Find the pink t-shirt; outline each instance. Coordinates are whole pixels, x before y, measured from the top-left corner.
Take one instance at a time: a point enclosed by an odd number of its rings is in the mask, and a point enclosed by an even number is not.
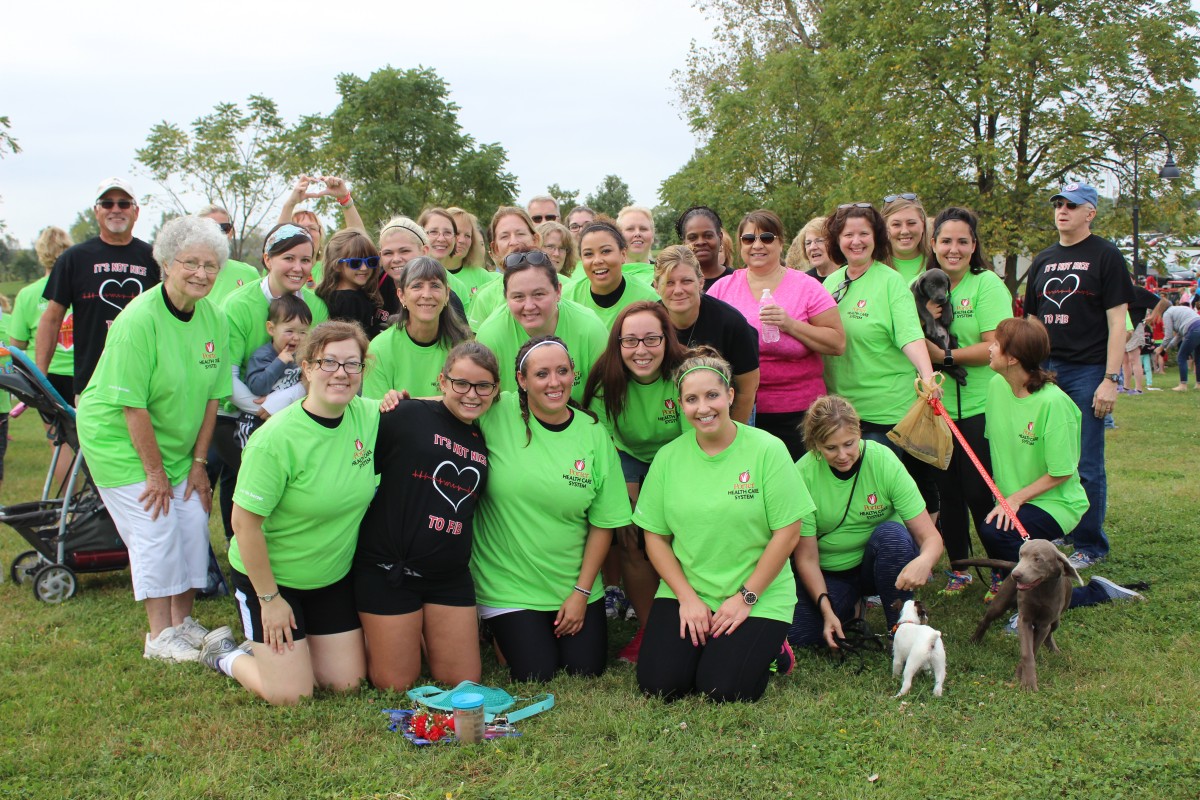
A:
[[[710,296],[723,300],[738,309],[759,333],[760,382],[757,395],[757,410],[764,413],[786,413],[806,410],[815,399],[826,392],[821,356],[782,330],[778,342],[766,343],[761,339],[761,325],[758,314],[760,300],[751,294],[746,270],[742,269],[717,281],[707,292]],[[831,294],[816,280],[801,271],[788,269],[778,287],[772,292],[775,302],[794,319],[805,321],[836,306]]]

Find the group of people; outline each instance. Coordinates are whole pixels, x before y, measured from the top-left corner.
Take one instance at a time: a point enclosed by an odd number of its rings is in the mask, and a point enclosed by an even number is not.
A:
[[[985,260],[974,213],[952,206],[930,218],[911,192],[842,206],[805,226],[786,249],[783,222],[770,210],[751,211],[732,232],[710,207],[691,207],[676,222],[681,242],[651,255],[654,218],[646,208],[628,206],[613,220],[580,206],[563,217],[552,197],[495,211],[484,233],[475,216],[461,208],[432,208],[367,231],[341,178],[301,176],[263,245],[262,271],[229,259],[232,220],[217,206],[165,223],[151,248],[132,236],[139,209],[132,187],[117,178],[101,183],[94,204],[101,235],[59,254],[42,289],[46,309],[25,337],[64,398],[76,400],[82,453],[130,554],[135,599],[144,601],[149,624],[142,654],[166,661],[203,661],[271,703],[291,703],[319,688],[407,688],[427,669],[439,683],[481,679],[480,621],[514,680],[548,680],[559,670],[597,676],[607,667],[607,622],[626,593],[639,629],[622,651],[646,693],[671,698],[698,691],[718,700],[756,700],[773,672],[790,671],[794,646],[838,645],[865,597],[879,595],[889,625],[896,621],[892,603],[928,583],[945,549],[952,560],[969,555],[971,523],[990,556],[1010,559],[1021,541],[960,447],[942,472],[898,449],[886,436],[943,366],[965,367],[965,382],[948,384],[941,399],[1031,536],[1074,541],[1073,564],[1083,569],[1105,558],[1103,419],[1113,409],[1124,356],[1131,282],[1118,249],[1090,233],[1096,190],[1072,184],[1051,197],[1060,241],[1037,256],[1028,276],[1024,318],[1014,318],[1012,296]],[[194,594],[206,581],[209,512],[217,484],[244,643],[225,625],[209,630],[192,617]],[[947,351],[924,337],[909,283],[931,267],[949,275],[957,348]],[[336,199],[347,226],[327,238],[318,218],[295,205],[320,194]],[[1134,595],[1101,577],[1077,592],[1077,606]],[[944,592],[963,592],[972,576],[950,570]],[[740,248],[741,269],[720,252],[727,237]],[[1196,339],[1176,321],[1185,349]]]

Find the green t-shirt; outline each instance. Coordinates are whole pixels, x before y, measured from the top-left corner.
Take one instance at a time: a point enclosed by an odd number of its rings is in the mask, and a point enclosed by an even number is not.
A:
[[[554,334],[564,341],[575,366],[575,376],[571,396],[577,402],[582,402],[584,384],[592,366],[606,346],[607,329],[590,310],[564,298],[559,304],[559,318]],[[516,356],[520,348],[530,337],[505,306],[502,313],[493,314],[478,330],[477,341],[491,348],[497,357],[500,368],[502,390],[515,392],[517,388],[516,377]]]
[[[925,261],[925,256],[919,255],[910,259],[905,259],[893,258],[896,270],[903,279],[906,285],[910,285],[923,270]]]
[[[844,396],[853,404],[862,419],[876,424],[894,424],[900,421],[916,399],[914,382],[917,372],[902,350],[903,346],[924,339],[912,294],[903,278],[894,270],[877,261],[865,273],[851,283],[837,305],[846,335],[846,348],[843,356],[824,356],[825,380],[829,392]],[[833,294],[846,277],[846,266],[826,276],[824,287]]]
[[[531,415],[529,425],[533,439],[526,447],[526,430],[515,393],[504,392],[480,422],[489,450],[489,473],[487,490],[476,509],[472,568],[479,604],[495,607],[551,611],[559,608],[579,579],[589,524],[601,528],[614,528],[629,524],[630,506],[617,454],[603,426],[578,409],[566,429],[552,432]],[[597,573],[589,603],[603,600],[601,576]]]
[[[233,500],[241,508],[264,517],[263,531],[273,576],[279,585],[297,589],[313,589],[331,585],[348,574],[357,542],[359,526],[377,487],[373,455],[380,418],[377,401],[356,396],[347,407],[338,427],[330,429],[313,420],[299,403],[294,403],[268,419],[250,438],[244,451]],[[236,535],[229,550],[229,563],[245,574]]]
[[[230,343],[230,363],[244,369],[252,353],[270,339],[266,327],[270,302],[264,291],[265,278],[237,288],[225,298],[222,308],[228,318]],[[328,319],[328,313],[324,302],[305,286],[301,291],[301,296],[313,314],[312,328]]]
[[[370,342],[368,354],[375,358],[369,360],[364,379],[363,394],[372,397],[383,397],[389,389],[409,392],[412,397],[433,397],[441,394],[437,379],[449,351],[441,342],[440,337],[429,345],[421,345],[412,340],[405,329],[392,325]]]
[[[469,318],[470,309],[477,294],[482,288],[502,277],[499,273],[489,271],[481,267],[473,266],[464,266],[456,273],[449,273],[450,287],[459,297]]]
[[[627,279],[631,279],[638,280],[647,285],[653,285],[654,265],[646,262],[631,262],[623,265],[622,272]]]
[[[682,432],[681,415],[677,390],[673,381],[664,377],[650,384],[641,384],[631,379],[628,383],[625,406],[616,423],[606,415],[602,394],[594,399],[591,408],[610,432],[618,449],[643,462],[650,463],[661,448],[678,437]]]
[[[558,273],[558,279],[565,292],[568,287],[582,280],[586,280],[585,272],[580,268],[578,271],[573,270],[571,274]]]
[[[494,312],[501,308],[507,311],[502,275],[498,275],[499,280],[492,281],[479,288],[467,310],[467,320],[472,330],[478,331]]]
[[[646,284],[638,280],[626,278],[623,290],[619,299],[610,307],[603,307],[596,303],[592,294],[590,280],[583,279],[564,289],[563,298],[571,300],[593,311],[604,325],[606,331],[611,329],[617,317],[625,307],[638,300],[646,300],[657,303],[660,299],[656,292]]]
[[[755,569],[774,532],[814,513],[814,503],[790,460],[785,444],[771,434],[737,423],[737,434],[732,444],[716,456],[708,456],[697,443],[694,429],[690,430],[662,448],[654,460],[642,487],[632,521],[650,533],[671,537],[671,546],[690,586],[712,611],[736,593]],[[786,563],[752,608],[749,616],[791,622],[796,602],[796,587],[792,570]],[[655,597],[677,598],[665,581],[660,581]]]
[[[112,324],[94,375],[82,395],[78,407],[78,430],[80,442],[96,485],[105,488],[131,485],[146,480],[144,466],[131,441],[124,408],[147,408],[167,477],[173,486],[186,478],[191,468],[195,445],[208,401],[229,395],[231,388],[231,372],[228,356],[228,328],[223,314],[206,299],[199,300],[189,322],[180,321],[167,307],[162,288],[145,291],[129,303]]]
[[[323,266],[321,260],[314,260],[311,271],[310,288],[313,288],[320,284],[323,276]]]
[[[986,430],[997,487],[1007,497],[1047,474],[1055,477],[1070,476],[1065,482],[1029,501],[1052,516],[1066,535],[1073,530],[1089,507],[1089,502],[1079,477],[1081,410],[1056,384],[1048,384],[1026,398],[1017,398],[1003,377],[997,373],[989,383],[986,401]]]
[[[7,415],[11,411],[12,407],[11,397],[7,391],[0,390],[0,413]],[[9,321],[9,317],[0,313],[0,344],[7,344],[8,340],[7,328]],[[11,356],[5,355],[0,360],[0,369],[8,371],[11,367]],[[4,431],[0,431],[0,435],[6,435],[6,427]]]
[[[802,535],[818,535],[819,562],[821,569],[833,571],[851,569],[861,563],[867,542],[877,525],[889,521],[903,523],[920,515],[925,509],[925,503],[915,483],[896,455],[886,445],[862,439],[859,474],[844,480],[838,477],[822,456],[810,450],[795,465],[816,506],[816,514],[805,518]]]
[[[49,301],[42,297],[49,275],[43,277],[21,290],[15,298],[12,311],[8,318],[8,338],[27,342],[26,350],[32,359],[34,355],[37,327]],[[49,366],[49,374],[73,376],[74,366],[73,315],[69,306],[65,313],[55,350]],[[74,398],[63,398],[69,402],[73,402]]]
[[[1012,316],[1012,297],[1002,279],[991,270],[977,274],[967,273],[949,295],[954,314],[951,330],[957,338],[959,349],[982,342],[982,333],[994,331],[1000,322]],[[955,420],[983,414],[990,380],[995,374],[986,363],[978,366],[966,366],[967,383],[962,387],[948,377],[944,384],[944,405]]]
[[[208,296],[210,301],[220,306],[228,295],[243,285],[258,282],[261,276],[260,272],[249,264],[235,260],[229,258],[219,273]]]

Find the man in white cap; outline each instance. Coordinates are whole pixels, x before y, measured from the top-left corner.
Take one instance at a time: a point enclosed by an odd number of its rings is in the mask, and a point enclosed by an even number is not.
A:
[[[1079,475],[1091,505],[1074,531],[1066,532],[1074,546],[1070,562],[1078,569],[1089,567],[1107,557],[1110,545],[1103,529],[1106,506],[1106,475],[1104,459],[1104,417],[1114,410],[1126,339],[1126,314],[1133,290],[1125,259],[1115,245],[1091,232],[1091,222],[1097,212],[1097,190],[1090,185],[1073,182],[1051,197],[1059,241],[1036,255],[1029,270],[1024,305],[1025,315],[1042,321],[1049,334],[1052,353],[1047,367],[1057,374],[1057,383],[1074,401],[1082,413]]]
[[[70,336],[72,340],[63,344],[74,349],[75,358],[73,390],[76,398],[82,393],[95,368],[106,341],[108,329],[118,313],[135,297],[160,282],[160,269],[154,259],[150,245],[133,237],[133,228],[140,210],[132,187],[123,179],[112,178],[102,182],[97,190],[94,211],[99,228],[99,236],[69,248],[56,261],[43,294],[48,303],[37,330],[36,363],[46,373],[60,333],[66,310],[72,308],[73,326]],[[67,402],[74,402],[74,397],[66,397]]]

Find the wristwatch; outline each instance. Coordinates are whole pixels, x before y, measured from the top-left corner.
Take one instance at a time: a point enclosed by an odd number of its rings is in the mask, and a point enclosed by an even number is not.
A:
[[[1105,375],[1105,378],[1114,382],[1115,383],[1120,383],[1120,377],[1119,373],[1109,373]]]
[[[279,596],[280,592],[278,590],[274,593],[270,593],[261,595],[257,595],[259,600],[264,603],[267,603]]]
[[[948,367],[953,367],[955,363],[952,350],[947,349],[944,354],[943,366]]]
[[[758,601],[758,597],[757,593],[750,591],[744,585],[739,588],[739,592],[746,604],[752,606]]]

